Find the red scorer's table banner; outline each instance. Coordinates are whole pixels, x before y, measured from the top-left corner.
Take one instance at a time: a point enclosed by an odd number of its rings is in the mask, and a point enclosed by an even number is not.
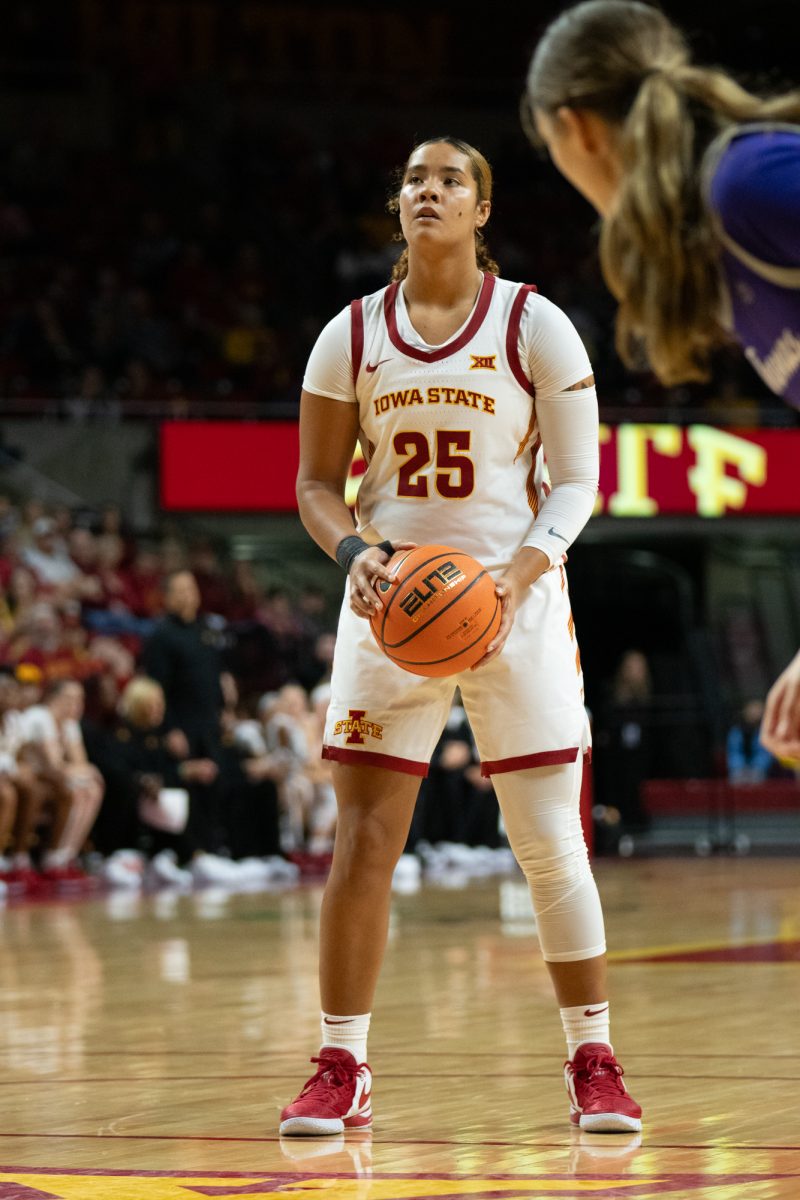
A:
[[[800,429],[770,430],[729,430],[705,425],[625,424],[600,427],[600,488],[595,513],[616,516],[696,515],[713,518],[736,512],[758,515],[800,514]],[[295,512],[295,479],[299,462],[298,429],[296,422],[165,422],[160,429],[160,475],[162,507],[168,511],[238,511]],[[352,504],[365,465],[358,455],[352,469],[347,499]],[[428,471],[435,471],[434,445]]]
[[[160,428],[160,496],[162,509],[169,511],[231,511],[296,512],[295,483],[299,461],[298,424],[293,422],[174,421],[163,423]]]

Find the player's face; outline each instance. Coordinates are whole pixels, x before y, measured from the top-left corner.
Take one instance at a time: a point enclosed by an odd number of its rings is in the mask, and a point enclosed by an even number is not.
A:
[[[621,173],[621,162],[614,130],[600,117],[587,111],[562,107],[555,115],[536,110],[534,115],[537,130],[554,164],[561,173],[593,206],[601,216],[608,216],[613,209],[619,189]]]
[[[416,148],[409,161],[405,173],[399,199],[401,229],[410,247],[431,244],[448,244],[474,241],[474,232],[488,220],[490,208],[489,201],[478,201],[476,184],[468,157],[447,143],[433,143]]]

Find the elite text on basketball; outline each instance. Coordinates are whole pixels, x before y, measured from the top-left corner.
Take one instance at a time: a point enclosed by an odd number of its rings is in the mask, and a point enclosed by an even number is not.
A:
[[[419,619],[416,614],[433,596],[448,590],[463,578],[463,571],[451,561],[442,564],[424,576],[421,582],[421,586],[415,586],[399,600],[399,605],[403,612],[415,622]]]

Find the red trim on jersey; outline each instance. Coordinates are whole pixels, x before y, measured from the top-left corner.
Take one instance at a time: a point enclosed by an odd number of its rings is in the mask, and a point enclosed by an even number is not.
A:
[[[541,437],[538,437],[531,449],[531,464],[526,481],[526,494],[529,506],[535,519],[539,514],[539,500],[535,482],[535,476],[538,454],[542,444]]]
[[[351,302],[351,357],[353,382],[355,386],[362,362],[364,343],[364,328],[362,299],[356,299]]]
[[[426,777],[429,769],[428,763],[420,762],[394,756],[371,751],[358,751],[332,746],[324,745],[322,749],[322,759],[354,765],[364,765],[380,767],[416,776]]]
[[[535,388],[532,381],[528,379],[523,370],[519,357],[518,342],[522,313],[529,294],[537,291],[536,285],[521,285],[513,303],[510,315],[506,336],[506,354],[509,366],[516,380],[525,391],[535,398]]]
[[[390,340],[395,347],[406,355],[420,361],[430,363],[442,360],[456,353],[474,337],[484,320],[489,308],[495,284],[495,276],[484,272],[484,280],[476,306],[471,318],[461,334],[454,340],[432,351],[426,351],[413,347],[403,340],[398,330],[396,316],[396,300],[399,283],[395,282],[387,287],[384,297],[384,315]]]
[[[576,761],[579,751],[579,747],[575,747],[530,754],[481,763],[481,774],[484,778],[496,773],[505,773],[537,767],[568,764]]]

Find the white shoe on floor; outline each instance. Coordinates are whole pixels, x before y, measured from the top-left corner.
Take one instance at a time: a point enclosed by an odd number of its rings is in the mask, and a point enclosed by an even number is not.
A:
[[[142,887],[144,872],[144,859],[140,852],[132,850],[118,850],[107,858],[100,868],[99,873],[101,879],[111,887],[135,890]]]
[[[148,867],[148,881],[155,886],[165,886],[187,890],[192,887],[193,879],[192,873],[188,870],[177,865],[175,852],[171,850],[163,850],[154,856]]]
[[[193,859],[190,869],[193,881],[196,885],[203,886],[208,884],[233,888],[245,881],[237,863],[219,856],[208,853],[201,853]]]
[[[274,883],[294,883],[299,879],[301,872],[297,864],[290,861],[279,855],[271,855],[262,860],[268,869],[270,881]]]

